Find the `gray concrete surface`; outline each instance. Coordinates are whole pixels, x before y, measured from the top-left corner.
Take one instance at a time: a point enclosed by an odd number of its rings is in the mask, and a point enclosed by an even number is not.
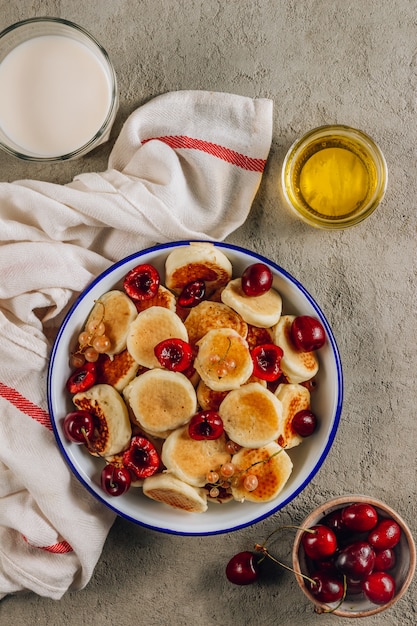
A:
[[[417,151],[417,4],[411,0],[298,0],[95,0],[0,1],[0,28],[22,18],[41,15],[60,16],[81,24],[100,40],[114,61],[120,85],[120,108],[110,142],[78,162],[54,165],[25,164],[0,153],[1,180],[32,178],[65,183],[81,171],[100,171],[105,169],[112,142],[130,111],[157,94],[178,89],[209,89],[274,99],[274,130],[272,150],[263,182],[247,223],[230,237],[230,241],[265,253],[303,282],[321,305],[333,327],[340,349],[345,371],[345,402],[341,426],[331,453],[311,485],[279,514],[252,527],[227,535],[197,538],[162,535],[118,519],[111,531],[92,580],[83,591],[68,594],[59,602],[30,595],[6,598],[0,605],[0,624],[24,625],[155,626],[302,625],[329,625],[341,621],[334,617],[315,615],[290,574],[272,566],[268,579],[253,587],[239,588],[227,584],[224,574],[225,563],[235,553],[264,538],[277,524],[301,521],[312,507],[333,496],[360,491],[386,501],[406,518],[417,535],[416,309]],[[294,139],[309,128],[326,123],[344,123],[363,129],[376,139],[386,155],[390,172],[388,192],[381,208],[365,222],[349,231],[323,232],[306,226],[292,216],[281,202],[278,179],[284,154]],[[411,626],[417,623],[416,582],[392,610],[363,620],[364,626]],[[290,540],[285,538],[280,547],[282,559],[290,556]]]

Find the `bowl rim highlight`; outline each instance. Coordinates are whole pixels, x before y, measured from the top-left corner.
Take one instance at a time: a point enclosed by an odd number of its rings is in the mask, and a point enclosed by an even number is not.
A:
[[[313,128],[294,141],[285,155],[281,171],[281,189],[286,204],[296,216],[309,225],[317,228],[330,230],[347,228],[356,225],[372,214],[381,203],[385,195],[388,182],[388,169],[386,159],[379,145],[365,131],[343,124],[329,124]],[[351,213],[346,216],[333,219],[308,210],[298,201],[294,191],[293,178],[293,172],[294,164],[301,153],[310,143],[319,139],[328,137],[330,135],[334,135],[354,141],[367,153],[374,164],[377,172],[377,183],[375,191],[367,204],[359,210]]]
[[[405,520],[391,506],[380,500],[371,496],[352,494],[330,499],[312,510],[300,524],[301,528],[308,528],[317,523],[324,517],[331,512],[357,502],[370,504],[381,511],[383,517],[391,517],[401,526],[403,541],[408,549],[409,557],[409,563],[407,571],[401,586],[397,588],[394,596],[391,601],[383,605],[374,605],[369,609],[348,610],[345,606],[345,599],[340,607],[331,612],[331,615],[350,618],[367,617],[381,612],[388,609],[404,595],[411,583],[415,572],[416,564],[416,546],[411,532]],[[301,539],[304,531],[298,530],[294,540],[292,552],[292,561],[296,579],[300,588],[305,595],[316,607],[316,612],[327,612],[332,605],[320,602],[310,593],[300,572],[306,574],[307,572],[302,569],[300,563],[300,553],[302,549]]]

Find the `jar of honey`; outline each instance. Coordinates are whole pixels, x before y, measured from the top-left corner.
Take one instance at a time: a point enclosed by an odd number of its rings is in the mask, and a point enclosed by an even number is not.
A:
[[[282,185],[284,196],[290,207],[303,220],[313,226],[326,229],[336,229],[345,228],[359,223],[373,212],[383,199],[386,189],[388,176],[386,161],[380,149],[372,139],[363,132],[344,125],[321,126],[310,131],[292,145],[285,158],[282,170]]]

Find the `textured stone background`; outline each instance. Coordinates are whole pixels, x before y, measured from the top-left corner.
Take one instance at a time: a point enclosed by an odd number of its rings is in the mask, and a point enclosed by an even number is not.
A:
[[[231,587],[224,578],[224,565],[233,554],[264,538],[277,524],[300,522],[313,506],[339,494],[365,493],[386,501],[409,521],[412,531],[417,534],[416,307],[416,158],[417,20],[416,3],[411,0],[149,0],[64,0],[0,0],[0,28],[23,18],[42,15],[59,16],[80,23],[99,39],[114,61],[120,84],[120,108],[110,143],[78,162],[47,166],[20,163],[5,154],[0,155],[1,180],[32,178],[64,183],[81,171],[105,170],[112,143],[128,113],[155,95],[176,89],[209,89],[274,99],[274,138],[267,171],[247,223],[230,237],[230,241],[266,254],[303,282],[324,310],[334,330],[340,348],[345,374],[345,402],[341,425],[333,448],[313,482],[296,500],[272,518],[234,534],[202,538],[166,536],[117,519],[88,588],[56,602],[31,595],[4,599],[0,607],[0,624],[98,625],[197,626],[334,624],[336,617],[315,615],[290,574],[272,566],[269,579],[249,588]],[[284,154],[295,138],[313,126],[342,122],[363,129],[376,139],[385,153],[389,168],[389,187],[382,207],[364,223],[346,232],[320,232],[294,219],[281,202],[278,179]],[[417,622],[416,583],[391,611],[363,620],[364,626],[414,626]],[[281,558],[290,559],[290,539],[284,538],[280,548]]]

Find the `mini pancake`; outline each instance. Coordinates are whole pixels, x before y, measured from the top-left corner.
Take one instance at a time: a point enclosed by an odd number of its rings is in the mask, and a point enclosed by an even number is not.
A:
[[[238,313],[225,304],[206,300],[191,309],[184,323],[188,333],[189,341],[192,345],[196,344],[209,330],[223,328],[229,328],[234,330],[245,339],[248,331],[247,325]]]
[[[290,383],[301,383],[311,379],[317,374],[319,367],[318,359],[314,352],[302,352],[297,350],[293,344],[291,337],[291,325],[296,316],[290,315],[286,315],[281,317],[279,321],[272,330],[273,338],[274,343],[280,347],[283,351],[283,355],[280,363],[282,371]]]
[[[207,498],[204,490],[195,488],[167,472],[163,472],[144,479],[143,484],[143,492],[147,497],[170,506],[187,512],[202,513],[207,510]]]
[[[273,393],[258,383],[250,383],[230,392],[221,403],[218,411],[223,421],[224,428],[230,438],[242,447],[257,448],[277,439],[281,431],[282,425],[282,404]]]
[[[288,454],[275,442],[271,442],[265,446],[255,449],[251,449],[243,448],[232,457],[232,463],[236,466],[235,478],[232,482],[231,489],[234,498],[239,501],[264,502],[270,501],[277,497],[287,482],[292,472],[293,464]],[[258,477],[258,485],[256,489],[249,492],[244,486],[244,480],[248,474]]]
[[[273,288],[258,296],[252,297],[246,295],[243,291],[241,285],[241,278],[236,278],[228,283],[222,292],[221,296],[222,302],[226,304],[238,313],[249,324],[262,328],[267,328],[271,327],[277,323],[281,315],[282,309],[282,300],[280,294]]]
[[[303,438],[294,431],[292,427],[292,421],[294,417],[299,411],[310,408],[310,392],[305,386],[298,384],[280,384],[275,392],[276,397],[281,401],[283,412],[283,417],[282,428],[277,440],[277,443],[282,447],[288,449],[298,445],[303,441]]]
[[[116,388],[119,392],[123,390],[126,385],[135,377],[138,372],[140,367],[127,350],[125,350],[111,358],[107,355],[99,355],[99,358],[96,363],[97,379],[97,383],[109,384]]]

